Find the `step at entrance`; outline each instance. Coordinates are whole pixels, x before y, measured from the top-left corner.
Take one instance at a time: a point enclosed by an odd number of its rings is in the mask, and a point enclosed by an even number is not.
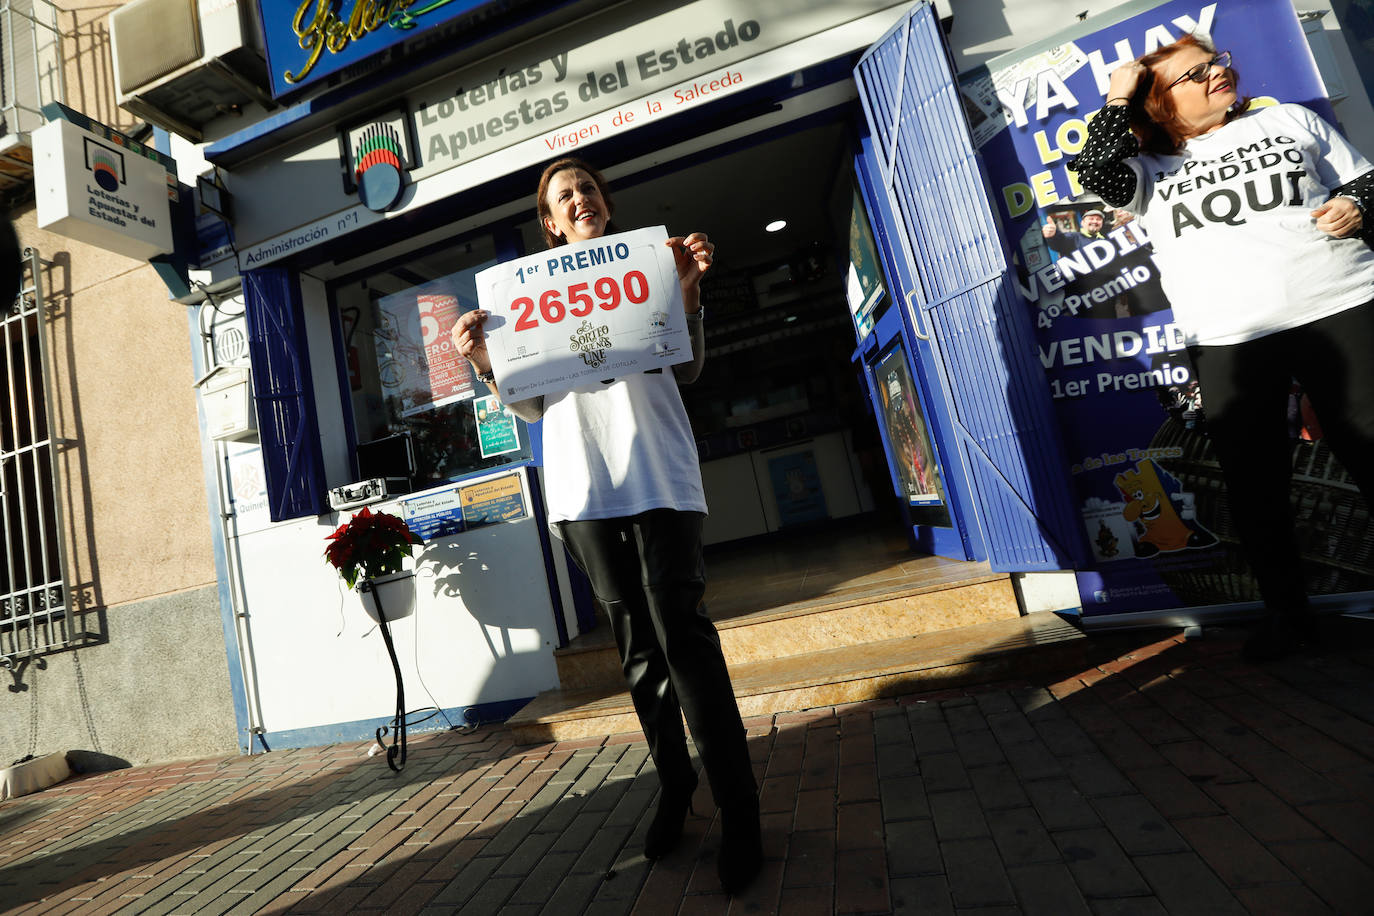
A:
[[[1019,617],[1019,608],[1009,575],[993,573],[985,563],[967,563],[932,557],[909,557],[889,576],[868,575],[816,588],[820,593],[780,606],[769,605],[770,595],[785,594],[780,587],[749,595],[739,582],[712,576],[706,600],[721,638],[723,651],[732,671],[741,664],[948,629],[975,623]],[[613,635],[605,624],[554,652],[561,686],[566,690],[623,687],[623,678]]]
[[[786,557],[732,556],[711,560],[707,602],[720,635],[742,713],[746,716],[857,701],[1002,676],[1028,647],[1038,647],[1036,662],[1063,664],[1057,653],[1079,651],[1080,631],[1051,614],[1022,618],[1010,576],[994,572],[985,564],[914,555],[902,541],[866,539],[861,552],[848,543],[820,545],[805,553],[790,551]],[[562,689],[543,693],[506,723],[518,741],[536,743],[639,730],[622,674],[612,634],[604,624],[555,653]]]
[[[996,680],[1090,664],[1090,653],[1094,645],[1077,627],[1052,613],[1045,612],[938,631],[731,665],[732,677],[741,712],[744,717],[873,699]],[[540,695],[506,723],[517,742],[532,744],[636,731],[640,730],[627,690],[601,687],[549,691]]]

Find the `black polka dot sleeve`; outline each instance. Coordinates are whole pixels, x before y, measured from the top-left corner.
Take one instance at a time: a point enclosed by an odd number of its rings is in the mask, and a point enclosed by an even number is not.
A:
[[[1358,235],[1366,242],[1374,246],[1374,169],[1353,180],[1335,188],[1328,199],[1338,196],[1348,196],[1354,198],[1359,205],[1362,215],[1362,225]]]
[[[1076,158],[1067,163],[1068,168],[1077,172],[1083,187],[1099,195],[1104,201],[1114,206],[1125,206],[1135,196],[1138,181],[1135,172],[1124,162],[1139,153],[1138,143],[1130,128],[1126,106],[1105,106],[1089,124],[1088,135],[1082,150]]]

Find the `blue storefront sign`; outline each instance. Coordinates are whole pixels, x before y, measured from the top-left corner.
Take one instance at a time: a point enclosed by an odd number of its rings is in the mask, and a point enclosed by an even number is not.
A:
[[[1040,45],[1002,57],[960,77],[960,88],[1027,307],[1037,330],[1039,354],[1057,408],[1077,502],[1094,563],[1077,576],[1085,617],[1256,600],[1256,588],[1232,531],[1218,463],[1205,436],[1205,392],[1198,389],[1181,334],[1159,283],[1149,240],[1131,215],[1083,192],[1066,164],[1083,147],[1090,118],[1103,106],[1110,72],[1118,66],[1192,32],[1210,35],[1218,49],[1232,52],[1241,94],[1258,106],[1297,101],[1335,121],[1301,29],[1289,0],[1180,1],[1123,7],[1108,25],[1100,17]],[[1311,576],[1313,590],[1338,591],[1351,587],[1338,577]]]
[[[434,30],[444,26],[444,34],[456,35],[490,16],[525,4],[505,0],[342,0],[258,0],[263,25],[272,96],[279,97],[336,74],[388,50],[396,59],[423,46],[434,46],[442,36]]]

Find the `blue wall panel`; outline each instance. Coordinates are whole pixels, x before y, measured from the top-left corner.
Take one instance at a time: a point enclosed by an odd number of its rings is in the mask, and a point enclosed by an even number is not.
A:
[[[327,512],[323,463],[300,292],[296,275],[284,268],[267,267],[246,272],[243,277],[252,377],[271,518],[275,521]]]

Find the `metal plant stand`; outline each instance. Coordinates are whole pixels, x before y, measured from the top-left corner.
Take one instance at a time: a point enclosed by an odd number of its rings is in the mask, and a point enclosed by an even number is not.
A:
[[[390,769],[399,773],[406,762],[406,712],[402,674],[386,614],[381,601],[380,592],[371,579],[364,579],[359,586],[359,592],[370,593],[376,606],[378,621],[387,651],[392,664],[396,683],[396,714],[390,725],[383,725],[376,730],[376,742],[386,748],[386,761]],[[391,744],[386,744],[387,733],[391,732]]]

